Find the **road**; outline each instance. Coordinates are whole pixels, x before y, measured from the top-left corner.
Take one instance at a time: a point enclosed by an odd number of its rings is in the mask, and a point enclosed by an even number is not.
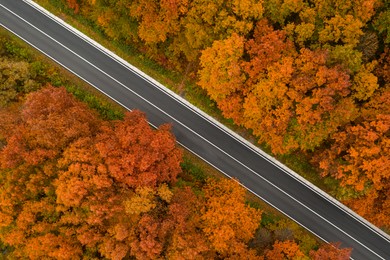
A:
[[[329,198],[306,183],[300,180],[271,159],[267,157],[219,125],[172,94],[163,90],[149,79],[119,62],[106,53],[87,42],[60,24],[54,21],[22,0],[0,0],[0,24],[42,52],[128,109],[138,109],[145,112],[151,124],[155,126],[171,121],[173,125],[173,131],[179,143],[227,175],[238,179],[246,188],[296,221],[321,238],[326,241],[342,241],[342,247],[353,247],[352,259],[390,259],[390,241],[388,237],[335,203]]]

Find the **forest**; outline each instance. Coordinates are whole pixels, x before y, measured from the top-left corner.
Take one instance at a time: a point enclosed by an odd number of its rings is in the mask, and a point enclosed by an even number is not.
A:
[[[341,248],[339,243],[320,243],[291,220],[275,216],[261,208],[248,203],[246,190],[235,180],[206,176],[190,161],[183,156],[184,151],[177,146],[169,124],[163,125],[156,129],[151,128],[145,116],[141,111],[121,112],[85,90],[74,85],[64,72],[22,45],[1,30],[0,39],[0,259],[217,259],[349,259],[351,249]]]
[[[63,7],[76,16],[84,19],[108,38],[129,46],[135,46],[139,51],[168,69],[178,71],[192,78],[218,108],[224,117],[249,130],[259,143],[269,148],[274,155],[302,154],[317,171],[321,178],[330,177],[337,181],[332,194],[359,214],[387,232],[390,230],[390,94],[390,2],[385,0],[205,0],[111,0],[50,0],[53,6]]]

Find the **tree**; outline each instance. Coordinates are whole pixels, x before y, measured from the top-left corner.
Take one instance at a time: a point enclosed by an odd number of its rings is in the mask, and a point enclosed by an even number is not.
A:
[[[281,30],[275,30],[265,18],[257,23],[254,31],[254,35],[253,39],[248,40],[245,46],[246,50],[250,56],[250,60],[243,64],[248,77],[249,83],[254,84],[258,82],[264,78],[264,75],[269,67],[284,57],[295,57],[297,53],[295,48],[293,42],[288,39],[286,33]]]
[[[354,199],[350,198],[348,204],[356,211],[363,216],[369,219],[379,226],[390,226],[389,212],[390,208],[387,202],[389,188],[388,183],[389,181],[390,163],[387,155],[390,148],[388,134],[390,128],[389,105],[389,90],[386,88],[372,96],[370,102],[366,103],[362,110],[362,117],[359,122],[346,126],[345,130],[334,134],[332,138],[334,141],[330,148],[322,153],[320,159],[320,167],[323,171],[323,176],[330,175],[340,180],[343,186],[352,188],[355,192],[353,195],[358,198]]]
[[[332,154],[331,158],[345,152],[347,154],[341,157],[346,163],[344,164],[339,164],[336,171],[332,173],[336,178],[341,179],[343,185],[352,185],[357,191],[361,191],[371,185],[378,190],[382,189],[384,184],[390,176],[388,176],[389,170],[389,159],[385,155],[389,149],[387,133],[390,128],[390,115],[377,115],[376,120],[369,122],[365,122],[355,126],[348,126],[344,132],[337,133],[333,136],[335,143],[328,153]],[[321,166],[324,170],[329,169],[329,161],[323,160]]]
[[[244,52],[244,39],[236,34],[234,34],[225,40],[219,41],[215,41],[212,46],[203,51],[200,60],[202,68],[199,72],[200,78],[198,85],[205,89],[210,97],[217,102],[225,117],[231,118],[238,123],[242,115],[240,114],[241,108],[243,86],[245,79],[241,66],[242,57]]]
[[[177,35],[181,29],[181,18],[187,14],[189,6],[189,2],[186,0],[176,0],[172,1],[164,0],[159,1],[141,0],[133,1],[130,5],[130,15],[136,18],[139,21],[138,32],[139,37],[148,44],[162,42],[166,41],[169,36]]]
[[[144,114],[138,111],[126,114],[124,121],[119,121],[115,122],[113,127],[103,127],[101,133],[98,135],[96,147],[100,155],[104,160],[111,176],[117,181],[134,188],[140,186],[147,186],[155,188],[160,184],[164,182],[172,183],[176,181],[177,174],[181,172],[180,163],[182,152],[176,146],[175,139],[171,132],[168,125],[162,126],[156,131],[152,130],[145,119]]]
[[[388,87],[390,84],[390,48],[386,47],[381,55],[379,60],[378,61],[378,67],[377,65],[374,71],[374,74],[379,78],[380,84],[384,86],[384,87]]]
[[[16,101],[18,96],[18,95],[27,93],[31,91],[35,90],[39,88],[39,84],[34,80],[34,76],[30,71],[30,63],[23,61],[14,61],[9,58],[1,58],[0,61],[0,107],[4,107],[11,101]]]
[[[341,243],[325,243],[325,244],[321,246],[318,250],[314,251],[313,249],[310,253],[310,255],[311,259],[316,260],[346,260],[350,259],[350,257],[352,249],[350,248],[345,248],[341,249],[340,247]]]
[[[188,186],[181,189],[176,190],[168,208],[167,216],[161,228],[167,232],[170,242],[166,250],[166,256],[170,259],[195,259],[201,257],[208,258],[212,258],[214,254],[210,245],[200,228],[201,224],[199,213],[202,206],[201,201]]]
[[[282,26],[289,22],[292,22],[287,18],[293,16],[293,14],[300,13],[306,4],[302,0],[296,1],[287,0],[283,1],[279,0],[268,0],[270,1],[265,1],[264,6],[265,4],[265,9],[266,17],[270,19],[272,22],[277,23]]]
[[[236,181],[227,179],[222,179],[218,181],[213,180],[209,180],[204,190],[205,201],[201,213],[201,226],[203,231],[215,250],[223,256],[233,255],[238,252],[242,252],[246,250],[246,243],[253,237],[254,233],[258,226],[261,216],[261,212],[245,204],[244,195],[245,197],[245,189],[239,185]]]
[[[241,36],[247,35],[253,28],[254,22],[262,17],[263,11],[262,1],[253,0],[237,1],[239,0],[225,1],[195,0],[190,5],[187,14],[182,20],[182,28],[179,35],[174,40],[170,48],[178,50],[185,55],[188,61],[195,61],[198,57],[200,51],[210,47],[215,40],[223,40],[235,33]]]
[[[351,121],[357,116],[356,109],[350,94],[350,78],[346,70],[337,65],[328,65],[329,55],[327,51],[323,50],[312,51],[304,48],[297,52],[293,44],[283,31],[274,30],[265,19],[258,23],[254,32],[254,38],[246,42],[244,46],[250,61],[244,61],[243,39],[236,34],[225,40],[216,42],[202,53],[199,85],[204,88],[222,111],[225,116],[233,119],[236,123],[253,130],[253,134],[259,137],[259,142],[265,142],[270,145],[274,153],[287,153],[297,149],[306,150],[313,150],[318,147],[333,133],[337,131],[339,127]],[[374,66],[367,66],[366,70],[356,76],[355,88],[357,97],[362,98],[360,93],[364,90],[371,89],[367,95],[372,95],[376,88],[375,77],[371,72]]]
[[[385,6],[379,14],[377,18],[375,20],[373,24],[374,27],[379,33],[382,37],[384,42],[388,44],[389,42],[390,44],[390,11],[388,7],[389,6],[388,2],[385,2]]]
[[[159,235],[161,227],[161,221],[149,215],[143,215],[138,223],[137,228],[136,235],[140,238],[135,240],[131,244],[131,253],[137,257],[135,258],[142,259],[155,259],[162,254],[164,244],[164,240],[160,239]]]
[[[14,247],[13,255],[18,258],[40,259],[44,257],[62,258],[79,258],[82,252],[81,245],[74,237],[74,231],[61,224],[61,214],[56,207],[56,194],[54,182],[58,176],[58,170],[56,161],[61,155],[62,149],[80,137],[90,135],[92,130],[99,124],[96,114],[92,113],[83,105],[67,94],[63,88],[54,88],[49,86],[43,90],[30,94],[26,100],[14,130],[6,138],[6,144],[0,152],[0,164],[1,168],[0,179],[1,184],[0,195],[1,200],[0,211],[2,216],[1,235],[2,241]]]
[[[306,255],[308,255],[309,251],[317,245],[317,241],[311,236],[300,226],[295,222],[285,219],[278,220],[279,221],[267,224],[267,228],[273,232],[273,236],[274,240],[283,241],[290,240],[294,240],[298,244],[301,251]]]
[[[368,22],[375,13],[376,9],[380,6],[380,0],[358,0],[348,1],[326,0],[314,0],[313,2],[317,15],[322,19],[329,17],[338,15],[343,16],[352,15],[356,18],[361,20],[364,23]]]
[[[37,165],[45,160],[55,158],[59,155],[63,148],[78,138],[91,134],[91,131],[95,131],[99,121],[94,114],[84,105],[82,105],[72,97],[67,94],[65,89],[61,88],[55,88],[49,85],[47,88],[29,95],[24,105],[21,117],[23,122],[14,130],[19,132],[19,134],[14,134],[2,152],[3,156],[3,167],[12,167],[24,162],[33,165]]]
[[[293,241],[288,240],[283,242],[277,241],[273,244],[273,246],[272,250],[266,250],[264,255],[264,259],[270,259],[268,260],[275,259],[301,259],[305,256],[304,255],[300,250],[298,245]]]
[[[342,125],[356,117],[354,105],[349,96],[349,89],[350,83],[348,74],[339,67],[328,67],[326,63],[328,55],[326,51],[311,51],[307,49],[302,49],[298,55],[288,56],[281,56],[277,61],[268,63],[269,58],[265,58],[262,63],[262,55],[251,57],[251,60],[255,60],[258,64],[269,64],[266,68],[248,71],[252,76],[248,84],[253,84],[252,90],[248,92],[243,104],[244,112],[243,125],[248,128],[253,129],[253,133],[260,137],[260,142],[265,142],[270,145],[274,153],[286,153],[298,148],[304,150],[312,150],[317,147]],[[252,83],[257,77],[258,80]]]
[[[147,218],[126,209],[126,204],[130,201],[135,208],[140,208],[136,203],[144,203],[138,199],[145,191],[151,190],[152,195],[159,198],[152,198],[160,208],[171,200],[172,194],[166,183],[173,183],[180,168],[181,153],[175,145],[175,140],[168,127],[163,125],[158,131],[152,130],[141,112],[128,113],[125,120],[112,123],[103,122],[83,104],[77,101],[62,88],[55,88],[50,86],[28,96],[21,110],[17,120],[0,119],[16,125],[11,133],[5,135],[5,144],[0,153],[0,240],[13,248],[12,257],[19,258],[41,259],[47,257],[57,258],[104,257],[120,259],[131,253],[130,243],[135,240],[135,228],[149,222]],[[122,153],[128,161],[115,161]],[[108,156],[111,144],[117,150]],[[122,164],[125,172],[120,174],[118,169]],[[121,132],[126,136],[121,138]],[[144,188],[139,186],[145,184]]]
[[[355,76],[353,81],[352,90],[354,90],[353,97],[354,97],[360,101],[364,101],[370,98],[379,87],[378,80],[376,76],[372,73],[371,73],[377,64],[375,63],[377,62],[371,62],[373,63],[369,63],[365,64]]]
[[[344,44],[349,45],[353,47],[357,45],[359,41],[359,37],[363,35],[363,31],[361,29],[364,25],[359,19],[355,18],[351,15],[347,15],[343,17],[339,15],[335,15],[335,16],[324,22],[326,23],[325,28],[319,32],[319,41],[322,43],[332,42],[337,43],[341,42]]]

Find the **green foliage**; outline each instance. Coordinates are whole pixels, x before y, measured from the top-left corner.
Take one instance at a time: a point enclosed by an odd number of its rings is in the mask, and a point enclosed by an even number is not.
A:
[[[384,6],[386,6],[381,13],[380,12],[378,16],[375,20],[373,24],[374,27],[379,33],[382,37],[383,41],[387,44],[389,44],[390,42],[390,8],[389,10],[390,5],[389,1],[386,1],[387,4]]]
[[[199,182],[205,183],[207,177],[204,171],[200,166],[193,163],[190,158],[189,158],[185,156],[184,155],[183,160],[180,165],[181,165],[182,170],[186,173],[191,175],[196,181],[201,181]]]
[[[98,111],[102,118],[112,120],[123,119],[123,112],[114,107],[110,102],[89,92],[85,89],[72,83],[62,75],[58,69],[46,63],[29,49],[23,46],[23,44],[1,32],[0,37],[0,52],[4,58],[0,58],[0,106],[6,106],[9,102],[16,101],[21,98],[26,94],[37,90],[43,85],[49,82],[54,86],[65,86],[69,92],[73,94],[80,100],[86,103],[90,107]]]
[[[5,50],[8,55],[23,60],[31,61],[31,53],[25,48],[23,48],[16,43],[12,41],[6,41],[4,45]]]
[[[82,101],[88,105],[91,108],[97,111],[104,119],[113,120],[123,119],[124,115],[123,112],[118,110],[114,108],[112,104],[97,96],[83,89],[82,88],[72,84],[67,84],[66,87],[67,91],[71,93],[78,99]]]
[[[10,259],[10,256],[13,250],[13,248],[7,245],[5,245],[0,239],[0,260],[5,260]]]
[[[325,46],[330,50],[329,59],[329,63],[334,64],[338,64],[342,66],[343,66],[343,68],[349,69],[351,73],[355,73],[359,71],[362,65],[362,53],[357,50],[351,46],[349,45],[337,45],[335,46]]]

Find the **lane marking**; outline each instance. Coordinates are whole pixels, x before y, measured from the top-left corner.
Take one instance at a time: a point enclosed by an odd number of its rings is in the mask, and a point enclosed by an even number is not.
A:
[[[390,235],[386,233],[340,202],[308,181],[304,178],[280,162],[251,143],[222,124],[214,118],[206,114],[202,111],[157,81],[130,64],[103,46],[52,14],[31,0],[22,0],[27,4],[43,14],[47,17],[77,36],[94,47],[107,56],[113,59],[128,70],[142,78],[153,85],[158,89],[195,113],[230,136],[235,140],[243,145],[293,178],[335,206],[343,211],[351,217],[359,222],[386,240],[390,243]]]
[[[199,137],[235,161],[239,164],[259,177],[301,205],[343,233],[359,244],[366,248],[374,254],[381,258],[381,256],[376,253],[369,248],[364,245],[353,237],[338,227],[328,220],[323,217],[313,210],[309,208],[304,204],[293,197],[286,192],[275,185],[256,172],[233,157],[214,144],[209,141],[164,111],[141,96],[137,93],[130,89],[122,83],[111,76],[110,75],[93,64],[56,40],[15,13],[7,8],[0,4],[2,7],[35,29],[40,32],[48,38],[55,42],[60,46],[72,53],[77,57],[85,62],[115,82],[131,92],[143,100],[147,103],[152,106],[181,125],[185,128]],[[26,40],[22,37],[8,28],[7,29],[14,33],[27,42],[58,63],[90,84],[90,83],[82,77],[43,51],[38,48],[33,44]],[[119,102],[113,99],[120,104],[128,109],[128,108]],[[100,91],[110,97],[111,96],[102,91]],[[91,84],[93,87],[97,88],[95,85]],[[229,175],[223,172],[225,175],[229,176]],[[257,193],[256,195],[260,197]],[[253,193],[249,188],[249,190]]]

